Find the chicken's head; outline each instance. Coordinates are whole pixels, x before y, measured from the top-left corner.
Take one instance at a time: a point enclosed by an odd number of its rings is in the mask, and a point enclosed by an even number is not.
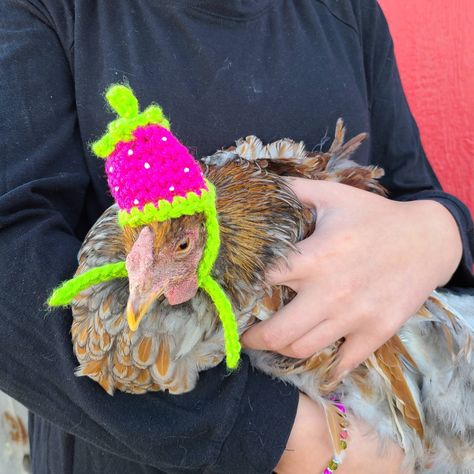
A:
[[[174,305],[183,303],[194,297],[198,289],[198,280],[197,271],[203,253],[205,242],[205,231],[203,215],[193,215],[162,222],[156,222],[139,228],[125,227],[124,232],[124,244],[127,252],[126,265],[129,281],[129,298],[127,308],[127,318],[130,329],[135,331],[154,302],[161,297],[166,297],[169,304]]]

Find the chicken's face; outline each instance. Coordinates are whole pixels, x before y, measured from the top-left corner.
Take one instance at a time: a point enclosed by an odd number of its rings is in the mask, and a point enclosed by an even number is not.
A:
[[[198,289],[197,271],[203,253],[205,242],[205,234],[204,221],[202,215],[194,215],[168,221],[150,224],[140,228],[132,228],[128,227],[124,229],[124,243],[127,255],[126,260],[126,265],[129,281],[129,297],[127,307],[127,318],[130,329],[135,331],[151,306],[156,300],[163,296],[167,298],[169,304],[174,305],[183,303],[194,297]]]

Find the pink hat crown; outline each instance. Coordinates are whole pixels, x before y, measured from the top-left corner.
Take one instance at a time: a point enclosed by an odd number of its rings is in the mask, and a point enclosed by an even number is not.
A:
[[[114,151],[107,158],[105,167],[110,191],[121,209],[130,212],[135,206],[141,210],[148,202],[158,206],[159,201],[164,199],[170,202],[177,196],[186,197],[187,192],[194,192],[200,196],[202,189],[207,189],[200,166],[187,150],[170,131],[159,125],[152,124],[137,128],[133,133],[133,139],[129,141],[122,141],[117,144]]]

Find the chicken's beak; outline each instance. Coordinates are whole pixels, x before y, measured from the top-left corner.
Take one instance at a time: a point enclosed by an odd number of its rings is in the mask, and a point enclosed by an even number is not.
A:
[[[129,327],[131,331],[136,331],[138,328],[141,321],[149,309],[153,302],[163,295],[164,291],[163,289],[158,290],[158,291],[148,294],[146,298],[142,298],[140,295],[136,296],[130,296],[128,301],[126,313],[127,313],[127,320]]]

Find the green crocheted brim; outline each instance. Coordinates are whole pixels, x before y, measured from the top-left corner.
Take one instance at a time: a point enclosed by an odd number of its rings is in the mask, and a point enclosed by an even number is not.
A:
[[[114,151],[116,144],[122,141],[127,142],[133,139],[132,132],[139,127],[151,124],[157,124],[169,130],[170,126],[169,122],[163,114],[162,109],[157,105],[152,105],[147,108],[141,113],[139,113],[139,104],[131,89],[127,86],[115,84],[109,88],[106,94],[106,98],[111,107],[118,114],[119,118],[109,123],[106,134],[100,139],[91,145],[92,150],[99,158],[107,158]]]
[[[184,215],[192,215],[202,212],[215,206],[215,188],[210,182],[206,180],[207,189],[201,189],[201,196],[194,192],[189,192],[184,196],[175,196],[171,202],[165,199],[159,200],[157,204],[151,203],[145,204],[142,209],[134,206],[130,211],[118,210],[118,219],[119,223],[122,227],[127,225],[133,227],[145,225],[154,222],[161,222],[180,217]]]

